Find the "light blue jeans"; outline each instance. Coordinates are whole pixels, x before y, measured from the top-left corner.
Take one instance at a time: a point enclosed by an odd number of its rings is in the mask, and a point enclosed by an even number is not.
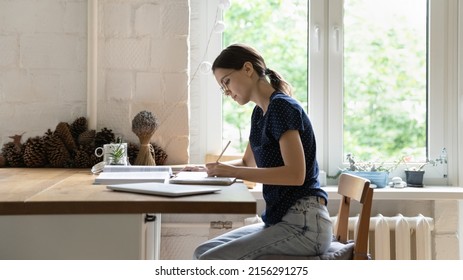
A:
[[[332,239],[332,224],[327,207],[319,202],[317,197],[310,196],[298,200],[288,211],[280,223],[267,227],[262,223],[253,224],[239,228],[207,241],[201,245],[195,250],[193,258],[202,260],[217,259],[227,260],[250,259],[254,259],[262,255],[273,254],[296,255],[305,255],[309,256],[322,254],[327,250]]]

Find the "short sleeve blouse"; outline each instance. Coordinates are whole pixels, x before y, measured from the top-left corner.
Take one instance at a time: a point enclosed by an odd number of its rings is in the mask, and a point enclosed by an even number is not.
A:
[[[263,184],[263,196],[266,203],[266,208],[262,216],[264,222],[268,225],[275,224],[279,222],[293,204],[299,199],[306,196],[318,196],[327,199],[327,195],[325,191],[321,189],[318,179],[318,164],[316,160],[316,144],[313,129],[310,121],[307,115],[299,103],[291,97],[280,92],[274,92],[270,98],[270,103],[265,115],[260,107],[256,106],[253,111],[251,121],[250,144],[258,167],[276,167],[284,165],[279,144],[279,140],[283,133],[289,130],[298,130],[300,135],[304,151],[306,163],[306,173],[305,180],[302,186],[295,187]]]

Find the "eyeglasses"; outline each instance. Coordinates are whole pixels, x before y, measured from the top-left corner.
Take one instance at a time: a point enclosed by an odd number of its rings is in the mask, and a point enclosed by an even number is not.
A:
[[[229,95],[229,91],[228,86],[230,82],[230,79],[225,80],[225,79],[238,70],[233,70],[227,74],[220,79],[222,93],[227,96]]]

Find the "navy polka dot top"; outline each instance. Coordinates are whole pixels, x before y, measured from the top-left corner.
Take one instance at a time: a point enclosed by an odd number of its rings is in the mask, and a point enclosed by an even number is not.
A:
[[[298,130],[300,135],[305,154],[306,168],[306,177],[303,185],[294,187],[288,186],[273,185],[263,184],[263,196],[266,203],[266,208],[262,216],[263,221],[268,225],[275,224],[279,222],[293,204],[299,199],[306,196],[316,196],[325,198],[327,201],[327,195],[325,191],[321,189],[318,179],[318,164],[316,160],[316,144],[313,129],[310,121],[306,113],[297,101],[291,97],[280,92],[274,92],[270,98],[270,103],[264,116],[261,107],[255,106],[253,111],[251,120],[250,143],[255,159],[257,166],[262,168],[283,166],[284,164],[280,150],[279,144],[279,140],[283,133],[289,130]]]

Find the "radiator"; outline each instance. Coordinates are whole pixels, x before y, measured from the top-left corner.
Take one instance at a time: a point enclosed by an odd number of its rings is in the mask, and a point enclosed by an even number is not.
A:
[[[391,217],[386,217],[380,214],[374,217],[371,217],[370,222],[369,245],[369,251],[373,259],[380,260],[428,260],[432,259],[432,232],[434,228],[434,222],[432,218],[421,215],[413,217],[405,217],[401,214]],[[354,239],[356,226],[359,217],[349,217],[349,228],[350,234],[349,239]],[[331,218],[335,220],[336,216]]]

